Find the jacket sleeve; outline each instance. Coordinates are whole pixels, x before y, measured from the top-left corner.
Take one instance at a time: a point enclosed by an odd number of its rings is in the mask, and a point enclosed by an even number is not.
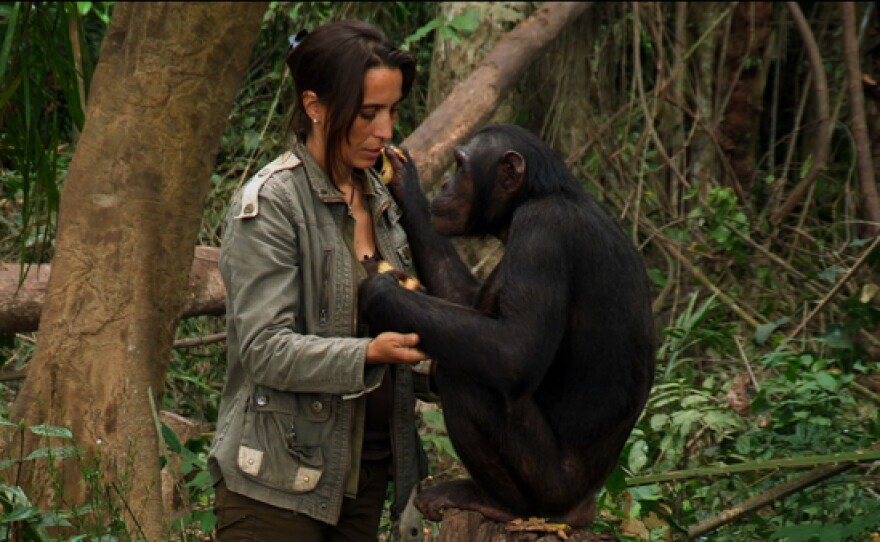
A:
[[[255,382],[281,390],[312,393],[329,393],[357,396],[381,383],[382,366],[370,366],[365,374],[365,361],[368,338],[328,338],[297,333],[297,318],[302,314],[304,270],[300,264],[297,228],[291,213],[292,203],[284,190],[271,178],[261,190],[259,214],[253,218],[235,219],[241,201],[235,200],[228,216],[219,265],[229,297],[227,318],[232,318],[237,337],[238,357]]]

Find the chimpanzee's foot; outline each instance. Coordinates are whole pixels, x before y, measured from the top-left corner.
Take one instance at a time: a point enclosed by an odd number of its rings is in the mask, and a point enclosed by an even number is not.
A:
[[[415,505],[424,515],[428,519],[434,521],[441,521],[444,509],[452,508],[475,511],[494,521],[505,522],[515,520],[517,516],[496,504],[488,501],[479,491],[475,484],[469,480],[454,480],[456,481],[445,482],[421,491],[415,499]]]
[[[559,520],[573,527],[581,527],[592,523],[596,515],[596,505],[594,496],[581,502],[560,518]]]

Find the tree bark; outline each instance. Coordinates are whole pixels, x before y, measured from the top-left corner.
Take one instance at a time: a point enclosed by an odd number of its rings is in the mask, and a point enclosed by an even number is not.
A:
[[[864,98],[863,83],[856,23],[855,8],[853,2],[841,2],[839,6],[843,25],[844,55],[847,67],[852,127],[856,150],[856,156],[861,186],[863,215],[870,223],[864,229],[869,238],[880,232],[880,202],[875,179],[873,159],[867,125]]]
[[[0,263],[0,335],[36,331],[38,328],[51,271],[51,264],[24,266],[8,263]],[[189,278],[189,289],[185,296],[186,301],[180,317],[203,315],[223,315],[225,311],[225,289],[217,266],[219,255],[219,249],[213,247],[199,246],[195,250]]]
[[[160,398],[177,320],[183,307],[195,241],[222,131],[257,37],[267,3],[119,3],[115,8],[92,83],[85,126],[66,179],[60,207],[57,241],[36,350],[30,363],[29,374],[12,409],[11,419],[24,419],[28,425],[45,423],[70,428],[82,457],[79,462],[60,461],[52,468],[26,461],[22,481],[29,496],[48,506],[77,506],[89,503],[95,492],[113,487],[125,503],[118,506],[137,515],[122,514],[130,533],[140,539],[163,540],[165,529],[159,476],[158,437],[150,403]],[[24,454],[46,443],[27,436]],[[85,484],[81,469],[95,469],[94,484]],[[98,510],[100,524],[105,524],[109,510]]]
[[[746,2],[737,4],[732,15],[729,44],[725,63],[726,72],[730,80],[728,84],[722,85],[722,93],[729,89],[730,95],[721,129],[723,143],[735,177],[734,182],[741,186],[744,193],[749,193],[755,179],[756,156],[758,151],[760,121],[763,114],[763,98],[766,82],[767,69],[766,54],[770,40],[773,2]]]
[[[444,2],[440,4],[440,12],[445,18],[451,19],[470,10],[476,10],[480,24],[478,28],[457,40],[447,39],[437,32],[431,62],[429,86],[426,101],[427,110],[431,112],[442,103],[454,86],[461,81],[466,79],[504,35],[504,25],[519,23],[526,18],[529,2],[506,1],[504,2]],[[496,109],[491,122],[511,122],[515,114],[511,101],[512,96],[508,96]]]
[[[720,169],[716,155],[715,136],[720,113],[715,110],[717,96],[716,87],[716,57],[723,32],[719,27],[717,20],[724,14],[725,6],[718,2],[708,2],[689,9],[689,15],[696,30],[698,38],[706,37],[694,56],[696,65],[694,87],[692,99],[698,127],[694,132],[688,153],[691,157],[689,165],[688,180],[692,186],[697,186],[705,193],[713,186],[718,178]]]
[[[452,148],[466,140],[491,117],[501,101],[520,75],[537,56],[561,31],[583,13],[590,3],[586,2],[546,2],[535,13],[504,36],[469,77],[457,85],[448,96],[402,144],[411,152],[418,165],[421,184],[428,191],[452,162]]]

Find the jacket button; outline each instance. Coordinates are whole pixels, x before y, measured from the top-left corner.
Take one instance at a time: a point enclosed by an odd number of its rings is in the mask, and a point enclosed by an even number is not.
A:
[[[323,410],[324,406],[322,402],[318,401],[314,401],[311,406],[313,412],[316,413],[321,413]]]
[[[265,395],[260,395],[256,397],[256,404],[261,407],[266,406],[268,403],[268,399]]]
[[[243,212],[246,213],[252,213],[253,211],[253,204],[248,204],[244,207]]]

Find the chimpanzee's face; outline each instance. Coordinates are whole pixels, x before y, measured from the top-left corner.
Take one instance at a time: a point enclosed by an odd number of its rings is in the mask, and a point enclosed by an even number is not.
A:
[[[439,234],[449,236],[464,235],[471,232],[476,206],[476,192],[472,159],[467,153],[467,147],[457,147],[454,152],[456,163],[456,169],[452,176],[444,181],[440,192],[434,199],[431,204],[432,225]]]
[[[479,133],[465,144],[455,149],[456,171],[443,185],[441,191],[431,203],[432,226],[439,233],[446,236],[491,234],[503,237],[510,222],[512,212],[518,201],[525,175],[525,162],[522,155],[510,146],[509,141]]]

